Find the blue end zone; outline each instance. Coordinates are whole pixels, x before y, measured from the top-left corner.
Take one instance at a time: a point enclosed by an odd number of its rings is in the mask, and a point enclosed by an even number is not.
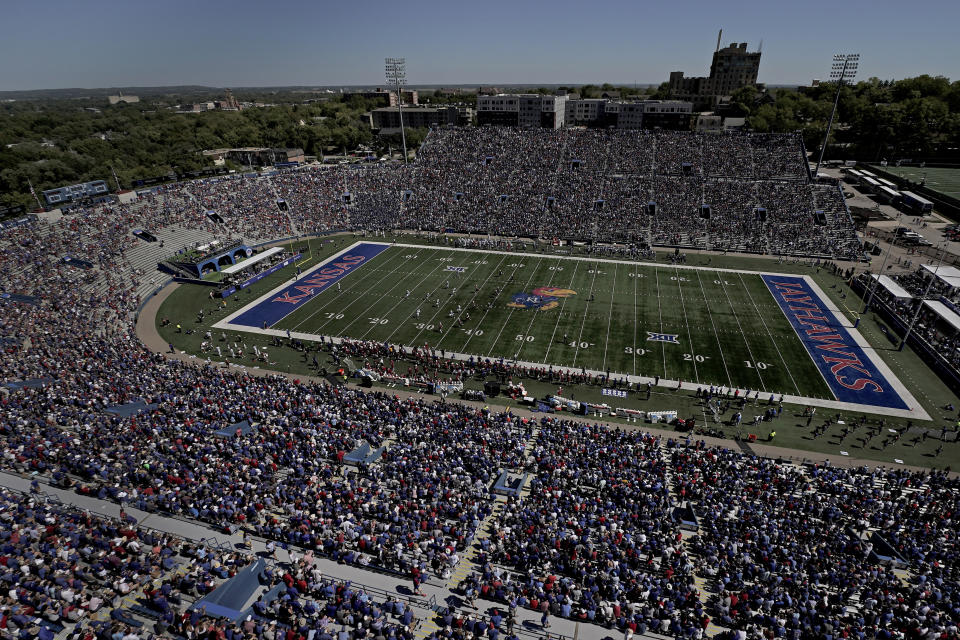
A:
[[[846,328],[842,326],[821,298],[815,294],[802,277],[763,275],[763,279],[823,375],[836,398],[845,402],[900,409],[910,409],[855,341]]]
[[[360,266],[387,249],[389,245],[365,243],[359,245],[313,269],[289,286],[257,304],[231,320],[231,324],[241,325],[255,328],[270,327]]]

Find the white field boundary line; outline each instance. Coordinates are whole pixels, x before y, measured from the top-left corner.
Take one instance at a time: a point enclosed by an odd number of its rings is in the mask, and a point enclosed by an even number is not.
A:
[[[256,306],[290,286],[290,281],[286,281],[246,305],[239,310],[229,315],[218,322],[212,328],[236,330],[237,325],[233,325],[232,321],[250,309]],[[322,262],[315,265],[298,276],[294,280],[304,278],[343,256],[362,244],[370,244],[390,247],[391,243],[362,241],[358,241],[353,244],[345,248]],[[282,321],[289,313],[276,322]],[[290,312],[296,311],[299,307],[297,307]]]
[[[901,409],[784,394],[784,401],[788,403],[903,418],[925,420],[931,420],[930,416],[856,329],[844,317],[841,312],[810,276],[772,272],[749,272],[764,275],[804,278],[825,304],[824,305],[850,333],[869,359],[894,387],[911,409]],[[243,325],[234,325],[230,321],[264,300],[284,289],[290,283],[286,283],[261,296],[212,326],[212,328],[269,336],[286,337],[286,330],[256,328]],[[423,248],[423,245],[404,243],[390,243],[359,241],[307,271],[307,275],[345,254],[363,242],[408,248]],[[673,269],[688,269],[711,272],[732,273],[743,273],[733,269],[678,265],[660,265],[653,263],[634,263],[637,265]],[[584,369],[554,365],[543,362],[510,361],[518,366],[538,368],[548,368],[573,374],[581,373]],[[661,378],[659,387],[694,391],[704,385],[695,383]],[[467,251],[475,253],[530,257],[538,254],[520,254],[513,252],[463,248],[431,247],[438,250]],[[561,260],[571,260],[583,262],[621,263],[625,261],[604,259],[600,260],[569,256],[541,256]],[[464,361],[485,357],[478,354],[447,352],[446,358]],[[321,335],[291,331],[291,337],[317,342],[321,341]],[[653,382],[653,376],[626,375],[628,382],[632,384]],[[590,376],[605,375],[605,371],[585,370]],[[326,340],[339,345],[343,339],[326,336]]]
[[[814,292],[842,326],[846,328],[848,332],[870,361],[874,364],[877,369],[886,379],[909,407],[916,407],[915,411],[922,412],[929,421],[930,417],[912,394],[894,373],[878,353],[843,314],[833,301],[810,276],[805,275],[803,278]]]

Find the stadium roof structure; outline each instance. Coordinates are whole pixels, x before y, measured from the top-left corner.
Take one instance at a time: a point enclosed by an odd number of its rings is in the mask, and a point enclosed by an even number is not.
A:
[[[948,307],[943,302],[932,300],[924,300],[924,305],[931,309],[935,313],[952,326],[955,330],[960,331],[960,315]]]
[[[283,247],[273,247],[261,253],[225,268],[221,270],[221,273],[229,275],[243,270],[251,266],[283,251]]]
[[[952,287],[960,287],[960,269],[953,266],[944,266],[932,267],[926,264],[923,264],[922,268],[938,277],[943,282]]]
[[[899,285],[890,276],[873,274],[870,276],[875,280],[897,299],[912,299],[913,296]]]

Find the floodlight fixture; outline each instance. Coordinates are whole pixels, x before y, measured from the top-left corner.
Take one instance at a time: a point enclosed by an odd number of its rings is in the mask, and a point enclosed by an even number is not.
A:
[[[830,79],[837,82],[837,90],[834,103],[816,167],[814,179],[819,175],[819,169],[822,162],[832,126],[835,116],[840,94],[844,81],[848,81],[852,82],[856,75],[859,64],[860,54],[834,54],[829,75]]]

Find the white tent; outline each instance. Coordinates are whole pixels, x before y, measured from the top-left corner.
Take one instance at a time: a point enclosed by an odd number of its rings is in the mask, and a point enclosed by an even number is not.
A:
[[[921,266],[926,271],[935,275],[944,283],[952,287],[960,287],[960,269],[953,266],[946,265],[941,265],[938,267],[932,267],[929,265],[925,264]]]
[[[910,299],[913,297],[889,276],[873,274],[870,276],[875,280],[897,299]]]
[[[932,300],[924,300],[924,305],[933,311],[953,327],[956,331],[960,331],[960,316],[954,311],[941,302]]]

